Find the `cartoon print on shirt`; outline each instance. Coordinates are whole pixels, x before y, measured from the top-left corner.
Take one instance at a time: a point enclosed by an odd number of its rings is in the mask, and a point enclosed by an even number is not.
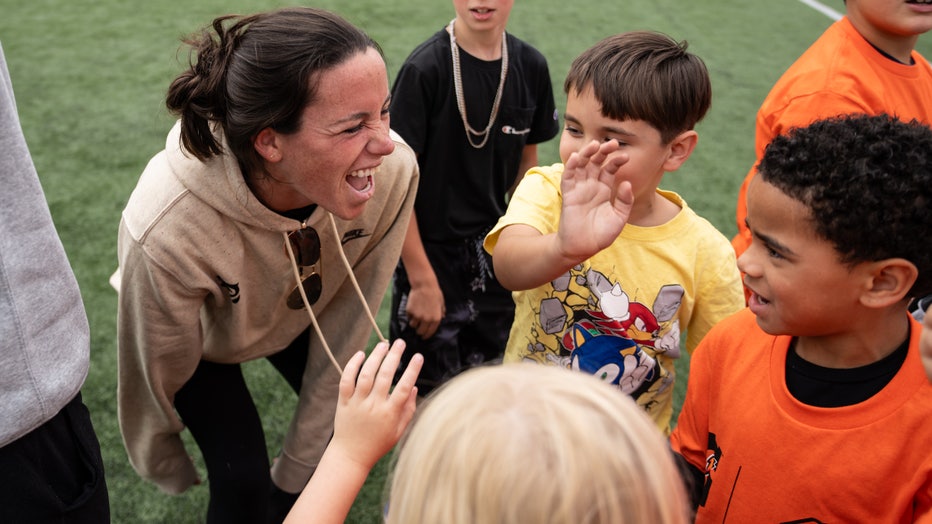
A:
[[[599,333],[594,324],[586,321],[582,321],[574,324],[570,329],[574,339],[575,349],[570,356],[572,369],[593,374],[610,384],[617,386],[625,393],[637,398],[661,371],[655,359],[638,349],[636,343],[628,338]]]
[[[652,388],[657,394],[672,385],[671,373],[658,364],[656,355],[665,354],[672,359],[681,356],[679,320],[676,316],[684,295],[684,288],[677,284],[664,285],[659,291],[650,307],[632,297],[619,282],[613,281],[604,274],[579,265],[551,282],[552,292],[539,303],[539,327],[532,330],[526,360],[545,361],[594,374],[636,398]]]

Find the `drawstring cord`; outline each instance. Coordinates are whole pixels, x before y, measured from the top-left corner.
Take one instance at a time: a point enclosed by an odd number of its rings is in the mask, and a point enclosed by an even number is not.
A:
[[[284,244],[287,250],[294,275],[297,283],[297,287],[311,322],[328,357],[338,372],[342,375],[342,369],[332,352],[322,332],[308,300],[302,282],[300,272],[287,232],[282,232],[284,239]],[[342,248],[342,244],[338,241],[337,245],[340,256],[351,282],[376,333],[380,341],[387,342],[380,329],[359,286],[354,273]],[[335,238],[339,239],[339,234],[332,214],[328,212],[329,221]],[[302,227],[306,227],[306,223],[302,223]]]
[[[341,259],[348,273],[351,282],[363,306],[365,312],[380,341],[388,342],[380,330],[375,318],[368,305],[356,279],[353,271],[347,259],[342,247],[342,242],[337,241],[338,251]],[[335,238],[340,238],[334,219],[332,214],[328,212],[329,221]]]

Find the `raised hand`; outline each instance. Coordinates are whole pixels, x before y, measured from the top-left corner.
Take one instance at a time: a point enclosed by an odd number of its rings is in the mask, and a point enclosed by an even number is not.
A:
[[[354,355],[344,368],[339,387],[339,396],[334,425],[334,435],[313,475],[285,520],[285,524],[299,523],[334,524],[344,522],[355,499],[372,467],[396,444],[414,415],[417,389],[414,384],[423,362],[422,355],[414,355],[394,389],[390,386],[405,346],[403,341],[397,339],[390,349],[386,342],[378,343],[368,357],[361,351]]]
[[[612,244],[626,224],[634,202],[634,196],[630,182],[619,180],[616,176],[618,170],[628,159],[627,155],[618,152],[619,144],[613,140],[605,142],[592,141],[570,156],[565,165],[561,186],[563,200],[561,217],[557,235],[559,250],[569,258],[584,260]]]
[[[396,340],[389,349],[387,342],[379,342],[367,359],[362,351],[354,355],[346,365],[339,386],[339,397],[334,424],[334,433],[332,445],[337,447],[348,457],[370,468],[396,444],[414,415],[417,390],[414,384],[424,359],[419,354],[413,357],[396,386],[392,389],[392,381],[406,344],[401,340]]]

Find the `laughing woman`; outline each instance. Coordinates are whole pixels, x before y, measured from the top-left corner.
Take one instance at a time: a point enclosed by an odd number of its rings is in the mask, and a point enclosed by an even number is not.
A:
[[[398,259],[416,189],[418,167],[413,153],[389,128],[389,89],[386,69],[379,47],[366,34],[333,13],[309,8],[290,8],[247,16],[223,16],[185,42],[191,46],[190,67],[175,79],[168,90],[167,106],[178,118],[162,150],[149,162],[128,202],[119,228],[119,420],[129,459],[138,473],[169,493],[179,493],[201,481],[179,435],[184,427],[190,431],[205,460],[210,493],[207,522],[280,522],[313,471],[330,437],[342,364],[367,343],[374,322],[370,310],[378,308]],[[298,404],[278,456],[271,467],[260,417],[241,372],[240,363],[266,357],[298,394]]]

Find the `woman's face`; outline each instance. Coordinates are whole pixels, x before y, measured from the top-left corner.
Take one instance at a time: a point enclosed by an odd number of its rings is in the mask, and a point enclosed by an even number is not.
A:
[[[304,109],[298,131],[292,134],[282,134],[270,129],[263,130],[256,139],[255,146],[266,162],[266,170],[270,176],[254,180],[252,186],[260,200],[275,211],[285,211],[317,204],[343,219],[353,219],[363,211],[363,207],[374,194],[378,169],[384,157],[393,151],[394,143],[389,136],[389,112],[390,93],[384,61],[375,49],[370,48],[364,53],[358,53],[339,65],[320,74],[315,101]]]

